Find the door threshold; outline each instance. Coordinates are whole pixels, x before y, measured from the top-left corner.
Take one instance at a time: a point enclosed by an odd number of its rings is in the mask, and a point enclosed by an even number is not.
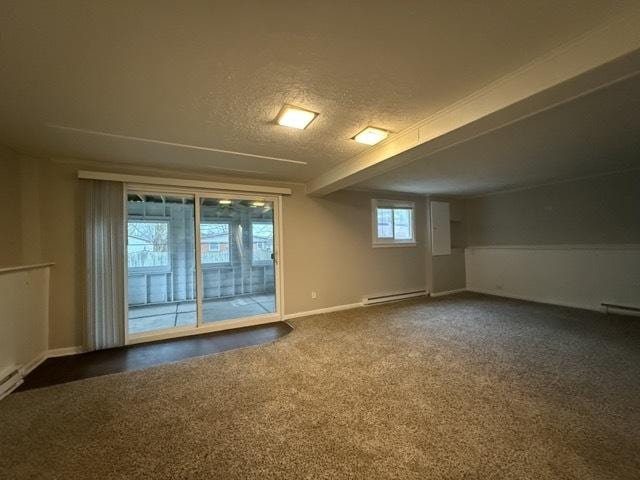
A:
[[[158,340],[136,345],[131,345],[61,357],[49,358],[25,377],[23,384],[13,393],[105,375],[137,370],[190,358],[209,355],[246,347],[269,343],[285,336],[294,329],[287,323],[280,320],[276,322],[206,333],[179,338]]]
[[[177,338],[227,330],[245,327],[279,322],[282,320],[280,314],[266,314],[249,317],[211,322],[212,323],[199,326],[192,326],[173,328],[162,330],[158,330],[151,332],[132,335],[128,335],[126,342],[127,345],[131,345],[161,340]]]

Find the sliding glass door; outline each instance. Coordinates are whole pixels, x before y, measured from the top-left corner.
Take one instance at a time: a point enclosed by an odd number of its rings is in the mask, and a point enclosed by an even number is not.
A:
[[[195,196],[147,193],[129,193],[127,201],[127,258],[128,334],[134,335],[181,327],[197,325],[196,310],[196,300],[195,216]]]
[[[129,339],[176,335],[279,320],[278,298],[277,239],[277,198],[237,195],[135,191],[129,190],[127,205],[127,292],[128,296],[127,329]]]
[[[239,199],[203,197],[199,201],[200,265],[201,302],[202,322],[209,323],[226,320],[274,313],[276,309],[276,291],[274,253],[274,213],[273,202]]]

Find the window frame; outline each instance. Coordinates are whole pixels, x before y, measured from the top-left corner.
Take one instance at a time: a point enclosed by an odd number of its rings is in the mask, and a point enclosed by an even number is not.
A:
[[[202,225],[228,225],[228,234],[227,232],[229,250],[228,248],[229,256],[228,261],[224,262],[206,262],[202,261],[202,251],[200,251],[200,261],[203,269],[212,268],[223,266],[228,266],[232,264],[232,254],[233,256],[232,240],[231,236],[232,232],[232,223],[229,221],[202,221],[202,218],[200,221],[198,230],[200,235],[200,250],[202,247],[202,245],[209,242],[202,242]]]
[[[146,217],[144,218],[126,218],[126,224],[127,228],[126,235],[127,271],[136,274],[170,273],[172,271],[171,242],[171,221],[165,217],[154,218]],[[167,265],[146,267],[130,267],[128,263],[128,258],[129,240],[128,229],[129,223],[164,223],[167,227],[167,255],[168,261]]]
[[[371,203],[372,233],[372,245],[374,248],[381,247],[407,247],[416,246],[416,227],[415,202],[409,201],[381,199],[372,199]],[[407,209],[411,211],[411,239],[382,238],[378,237],[378,209]],[[392,232],[395,238],[395,227]]]

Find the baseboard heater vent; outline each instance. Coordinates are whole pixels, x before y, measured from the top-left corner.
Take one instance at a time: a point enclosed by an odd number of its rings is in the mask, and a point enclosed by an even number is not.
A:
[[[416,290],[418,291],[413,291],[390,294],[384,295],[380,295],[368,297],[363,298],[362,305],[371,305],[395,301],[409,298],[413,297],[424,296],[427,294],[426,290]]]
[[[605,313],[609,313],[611,311],[618,313],[637,316],[640,316],[640,307],[625,305],[621,305],[603,302],[601,305],[604,309]]]
[[[8,395],[20,385],[23,383],[23,378],[21,373],[18,368],[13,367],[2,371],[0,374],[0,400]]]

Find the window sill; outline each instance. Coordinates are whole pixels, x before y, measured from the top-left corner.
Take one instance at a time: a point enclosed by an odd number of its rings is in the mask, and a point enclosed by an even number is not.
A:
[[[387,243],[373,243],[372,246],[374,248],[398,247],[413,247],[418,246],[416,242],[391,242]]]

